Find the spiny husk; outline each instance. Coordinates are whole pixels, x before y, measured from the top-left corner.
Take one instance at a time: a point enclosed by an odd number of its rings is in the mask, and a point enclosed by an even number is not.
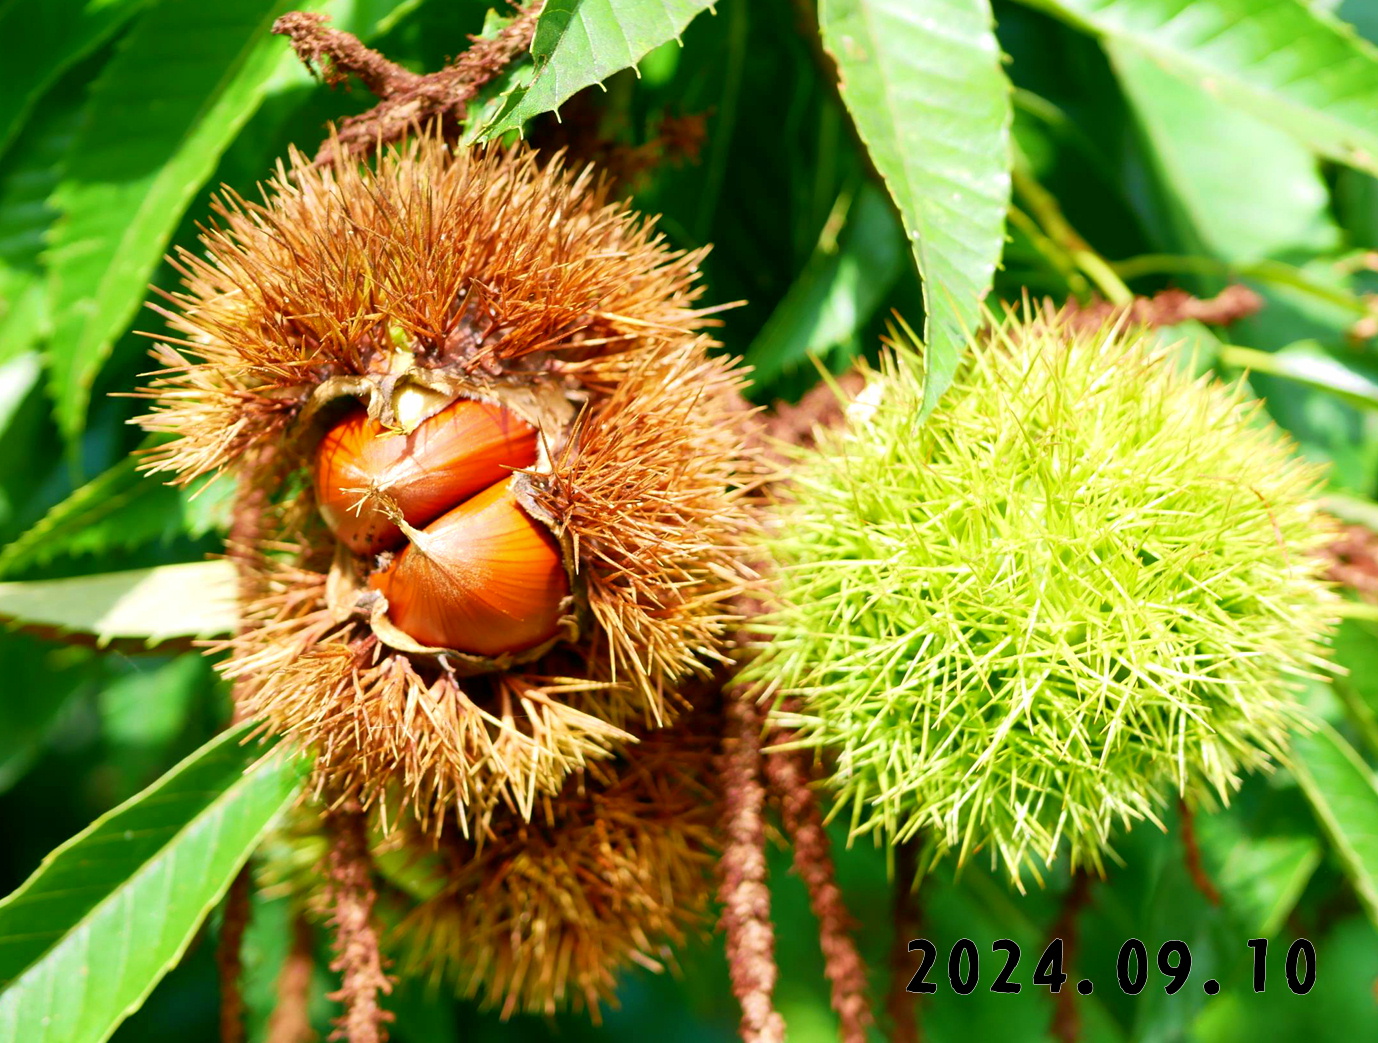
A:
[[[385,923],[384,947],[397,970],[501,1011],[503,1016],[585,1009],[598,1021],[601,1004],[613,1003],[621,974],[634,966],[657,972],[673,965],[674,951],[705,923],[718,842],[719,791],[713,768],[717,743],[710,715],[695,712],[667,728],[643,732],[614,759],[568,777],[558,795],[540,802],[530,821],[504,808],[492,815],[481,843],[463,839],[455,829],[443,832],[438,846],[423,825],[407,815],[386,829],[374,811],[371,830],[374,871],[382,886],[378,911]],[[268,841],[260,882],[271,896],[295,895],[320,916],[327,914],[321,873],[325,844],[319,810],[300,805]]]
[[[1302,722],[1295,692],[1306,676],[1326,670],[1323,647],[1336,610],[1318,551],[1332,536],[1316,502],[1321,477],[1241,389],[1184,373],[1150,332],[1114,326],[1087,332],[1028,314],[1013,314],[977,343],[936,412],[921,423],[922,363],[901,348],[849,406],[847,430],[823,436],[816,452],[803,452],[768,547],[780,563],[783,606],[769,629],[774,638],[750,671],[802,700],[803,710],[780,719],[835,756],[838,797],[854,831],[900,840],[922,835],[936,855],[987,850],[1017,881],[1067,845],[1073,863],[1099,867],[1115,828],[1150,819],[1173,789],[1195,802],[1229,798],[1245,773],[1284,758],[1290,730]]]
[[[648,733],[613,763],[591,768],[587,778],[574,778],[528,822],[513,814],[491,820],[492,831],[480,847],[458,838],[442,848],[441,888],[406,914],[393,934],[403,971],[445,982],[506,1016],[519,1012],[551,1014],[561,1009],[586,1009],[597,1021],[600,1004],[614,1002],[619,974],[632,965],[661,972],[692,929],[705,925],[716,847],[717,796],[713,773],[715,737],[698,728],[678,726]],[[418,844],[398,833],[389,850],[393,853]]]
[[[228,644],[241,712],[316,747],[317,781],[369,803],[389,794],[438,829],[455,810],[464,829],[502,804],[528,817],[537,798],[557,793],[566,774],[619,749],[633,724],[668,722],[677,711],[677,688],[718,661],[734,615],[724,606],[755,578],[742,562],[758,465],[744,443],[743,375],[730,360],[709,356],[708,313],[694,308],[699,253],[675,252],[587,170],[575,174],[522,148],[455,153],[431,134],[363,168],[344,163],[318,170],[296,152],[268,186],[262,205],[228,195],[217,205],[222,224],[203,235],[207,255],[179,254],[186,287],[164,314],[182,337],[156,350],[166,367],[146,391],[156,404],[142,424],[173,436],[147,462],[183,481],[221,470],[272,495],[274,523],[261,547],[243,549],[256,564],[242,633]],[[384,602],[363,583],[370,562],[332,553],[332,537],[315,518],[307,464],[336,395],[361,397],[379,422],[404,429],[459,396],[505,404],[544,430],[537,465],[518,476],[518,500],[560,539],[575,588],[558,638],[529,652],[487,659],[418,646],[387,624]]]
[[[375,171],[344,163],[316,170],[297,150],[269,183],[263,204],[248,202],[227,189],[214,208],[224,223],[203,233],[204,257],[180,248],[175,262],[186,284],[162,313],[185,338],[160,344],[155,354],[168,368],[149,388],[158,408],[142,421],[145,429],[175,436],[150,458],[150,471],[172,471],[182,483],[233,464],[252,446],[278,441],[314,390],[330,377],[375,374],[399,342],[416,347],[422,370],[456,364],[478,387],[533,380],[538,354],[570,361],[682,339],[701,325],[705,313],[693,309],[700,252],[678,253],[622,204],[613,203],[590,169],[571,175],[557,158],[540,167],[535,153],[524,149],[452,152],[429,134],[379,157]],[[559,382],[558,368],[541,378]]]

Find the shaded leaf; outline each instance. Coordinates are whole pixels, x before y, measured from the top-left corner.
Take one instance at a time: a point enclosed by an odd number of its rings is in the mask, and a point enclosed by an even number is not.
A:
[[[1321,843],[1315,836],[1289,833],[1255,833],[1245,828],[1236,812],[1198,815],[1196,823],[1201,849],[1225,905],[1251,936],[1271,936],[1279,930],[1295,906],[1322,857]]]
[[[1333,659],[1343,671],[1332,679],[1331,686],[1345,710],[1348,721],[1370,756],[1378,754],[1378,627],[1373,620],[1350,618],[1342,621],[1332,636],[1331,642]],[[1352,606],[1361,609],[1374,609],[1370,604]],[[1326,508],[1332,509],[1331,498],[1327,497]]]
[[[209,688],[214,677],[209,659],[196,652],[189,652],[151,667],[137,659],[131,660],[129,672],[104,686],[98,699],[103,734],[112,741],[131,745],[160,746],[176,738],[186,723],[193,701],[198,693]]]
[[[295,61],[282,39],[267,33],[284,0],[225,0],[211,5],[194,0],[162,0],[137,22],[93,86],[84,122],[70,151],[52,202],[63,215],[54,228],[49,258],[55,327],[51,349],[51,387],[61,431],[70,439],[81,429],[94,380],[110,350],[145,298],[146,287],[184,211],[213,170],[220,154],[257,108],[269,78],[282,61]]]
[[[1292,768],[1363,907],[1374,924],[1378,926],[1378,779],[1354,749],[1328,724],[1320,723],[1315,731],[1298,737],[1294,743]]]
[[[1278,127],[1320,153],[1371,172],[1378,172],[1378,48],[1358,37],[1351,28],[1297,0],[1097,0],[1025,0],[1109,39],[1126,41],[1173,74]]]
[[[267,897],[261,888],[253,893],[251,917],[242,945],[243,970],[240,981],[246,1008],[247,1039],[268,1043],[268,1029],[280,1004],[280,977],[293,942],[295,923],[302,914],[299,902],[285,895]],[[315,1038],[322,1040],[328,1038],[331,1019],[339,1010],[326,996],[335,988],[335,977],[323,962],[314,964],[307,989],[307,1016],[319,1033]],[[419,1043],[443,1043],[425,1036],[418,1037],[406,1032],[405,1027],[395,1022],[391,1038]],[[450,1006],[432,994],[431,1005],[449,1012]],[[388,1011],[398,1013],[396,991],[387,1000]],[[271,851],[264,851],[260,857],[271,859]]]
[[[979,326],[979,311],[1003,248],[1005,216],[1010,194],[1010,98],[986,0],[822,0],[820,21],[825,45],[838,65],[841,94],[873,161],[900,210],[924,284],[926,360],[925,412],[930,410],[951,381],[968,335]]]
[[[21,633],[0,636],[0,676],[5,678],[5,697],[0,698],[0,793],[9,789],[30,767],[78,693],[93,679],[92,656],[87,650],[51,645]]]
[[[225,482],[191,490],[169,486],[137,471],[138,458],[129,456],[55,505],[42,519],[0,550],[0,576],[12,575],[59,558],[131,549],[158,540],[168,540],[180,534],[201,536],[222,521],[217,512],[224,507],[230,484]]]
[[[268,752],[242,744],[252,725],[247,723],[219,735],[146,790],[105,815],[49,855],[32,877],[0,904],[0,1037],[35,1043],[97,1043],[106,1039],[180,958],[206,914],[213,908],[274,818],[289,804],[300,782],[300,764],[280,749]]]
[[[754,369],[753,380],[758,384],[768,384],[780,373],[804,362],[811,355],[821,357],[837,346],[848,346],[853,354],[859,336],[906,268],[903,232],[882,192],[869,184],[862,187],[851,204],[843,233],[830,242],[821,243],[805,268],[748,349],[745,359]]]
[[[1312,3],[1336,15],[1343,21],[1350,23],[1359,34],[1371,42],[1378,43],[1378,8],[1367,0],[1313,0]]]
[[[540,14],[530,49],[534,64],[531,76],[523,85],[515,86],[496,117],[480,135],[485,139],[520,129],[529,118],[557,108],[580,89],[600,83],[617,72],[634,66],[653,49],[678,37],[695,16],[711,7],[714,0],[656,0],[652,4],[633,0],[549,0]]]
[[[1196,1043],[1246,1043],[1253,1040],[1303,1040],[1309,1043],[1339,1043],[1378,1038],[1378,1007],[1373,998],[1373,982],[1378,979],[1378,949],[1372,927],[1360,917],[1349,915],[1334,924],[1324,922],[1323,933],[1309,938],[1315,943],[1319,971],[1314,989],[1304,996],[1295,996],[1282,981],[1289,939],[1280,939],[1268,952],[1266,990],[1255,995],[1246,975],[1232,989],[1228,984],[1180,1039],[1189,1039]],[[1195,960],[1191,980],[1184,991],[1200,988]],[[1234,952],[1244,948],[1241,938]],[[1253,961],[1240,960],[1247,968]]]
[[[100,644],[117,639],[139,639],[151,644],[176,637],[211,637],[228,633],[236,627],[238,587],[235,569],[229,561],[200,562],[52,580],[0,583],[0,619],[20,626],[58,633],[92,634]]]
[[[66,70],[105,41],[150,0],[16,0],[0,8],[0,154],[14,141],[36,102]]]

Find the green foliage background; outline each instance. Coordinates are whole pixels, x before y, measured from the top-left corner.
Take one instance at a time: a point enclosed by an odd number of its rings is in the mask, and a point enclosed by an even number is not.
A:
[[[890,309],[927,324],[935,396],[943,387],[983,294],[1122,297],[1175,285],[1205,296],[1242,279],[1267,305],[1221,339],[1191,323],[1165,334],[1193,343],[1227,375],[1248,366],[1253,387],[1309,457],[1331,461],[1334,511],[1351,520],[1378,520],[1378,366],[1370,327],[1378,302],[1378,5],[1372,0],[1048,0],[821,0],[643,0],[549,0],[528,62],[483,109],[489,134],[518,127],[582,89],[603,134],[626,145],[650,141],[662,116],[704,114],[707,136],[696,162],[661,165],[636,182],[634,196],[680,246],[716,245],[705,267],[711,300],[748,302],[725,317],[724,345],[756,365],[758,401],[792,400],[818,381],[815,358],[836,372],[873,348]],[[200,654],[145,653],[141,638],[216,632],[200,562],[223,546],[224,493],[193,496],[139,477],[130,390],[146,363],[147,285],[174,286],[164,254],[193,240],[220,183],[248,195],[292,142],[313,150],[327,121],[369,107],[368,94],[318,84],[267,29],[283,10],[308,7],[417,71],[437,70],[485,25],[485,0],[0,0],[0,617],[28,626],[0,637],[0,894],[23,888],[0,904],[0,1039],[169,1041],[215,1039],[214,902],[295,783],[295,765],[213,739],[228,716],[225,692]],[[1073,972],[1099,984],[1079,1005],[1086,1040],[1365,1039],[1378,1037],[1378,626],[1357,617],[1344,624],[1335,653],[1349,675],[1310,694],[1325,727],[1302,743],[1296,771],[1249,780],[1234,806],[1197,820],[1204,860],[1223,897],[1212,907],[1189,882],[1177,818],[1125,837],[1107,881],[1094,885]],[[980,988],[966,998],[941,985],[922,1010],[928,1040],[1048,1038],[1052,1002],[1027,982],[1068,882],[1055,873],[1046,892],[1018,895],[980,864],[957,878],[944,866],[924,886],[925,931],[944,955],[958,937],[975,939],[984,961]],[[737,1019],[719,943],[711,936],[681,955],[679,977],[631,975],[602,1028],[577,1018],[498,1020],[409,984],[394,997],[397,1039],[410,1043],[497,1039],[732,1040]],[[804,893],[778,852],[771,868],[782,975],[777,997],[794,1041],[836,1036]],[[890,899],[884,852],[840,850],[839,869],[878,996],[886,986]],[[1180,995],[1164,996],[1156,970],[1140,997],[1120,996],[1111,984],[1116,953],[1127,937],[1191,944],[1194,976]],[[259,899],[246,950],[252,1038],[261,1038],[289,931],[283,902]],[[1311,938],[1320,956],[1315,991],[1293,998],[1282,983],[1282,953],[1294,937]],[[1020,996],[990,994],[992,940],[1010,937],[1024,948]],[[1251,993],[1248,937],[1273,938],[1267,993]],[[326,1027],[330,982],[319,972],[314,1015]],[[1207,975],[1223,984],[1215,999],[1199,989]]]

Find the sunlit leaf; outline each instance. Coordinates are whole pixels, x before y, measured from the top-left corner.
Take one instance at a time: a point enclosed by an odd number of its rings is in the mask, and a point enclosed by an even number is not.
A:
[[[1378,407],[1378,373],[1372,372],[1372,367],[1356,359],[1346,361],[1329,352],[1316,341],[1297,342],[1278,352],[1265,352],[1236,345],[1227,345],[1220,349],[1218,359],[1223,365],[1284,378],[1330,393],[1354,406],[1371,409]]]
[[[1329,196],[1314,155],[1294,138],[1253,115],[1229,108],[1205,91],[1168,73],[1134,46],[1122,40],[1109,40],[1106,47],[1142,130],[1152,145],[1151,159],[1170,198],[1170,215],[1186,248],[1233,262],[1244,263],[1300,252],[1323,252],[1337,247],[1340,235],[1329,215]]]
[[[1357,36],[1350,27],[1297,0],[1024,0],[1109,39],[1126,41],[1170,72],[1289,133],[1323,155],[1378,173],[1378,48]]]
[[[555,110],[577,91],[603,81],[617,72],[634,66],[653,49],[678,37],[695,16],[713,6],[713,0],[656,0],[652,4],[635,0],[548,0],[540,15],[530,48],[534,62],[533,77],[514,89],[492,123],[485,128],[482,137],[494,137],[521,128],[525,121],[543,112]]]
[[[170,638],[218,636],[231,632],[237,623],[237,577],[232,563],[221,561],[200,562],[52,580],[0,583],[0,620],[44,632],[86,634],[103,643],[118,639],[140,639],[151,645]]]
[[[37,382],[41,373],[41,360],[37,352],[26,352],[10,358],[0,364],[0,436],[4,432],[14,414]]]
[[[1368,499],[1351,495],[1335,493],[1329,493],[1320,501],[1325,510],[1341,520],[1353,524],[1363,525],[1378,532],[1378,503]]]
[[[51,351],[51,383],[60,427],[70,439],[80,431],[94,381],[111,348],[145,298],[147,285],[186,207],[214,169],[218,157],[259,105],[268,79],[282,61],[296,61],[282,39],[268,35],[271,23],[286,5],[283,0],[161,0],[135,24],[93,86],[83,125],[69,152],[53,202],[62,216],[54,230],[49,258],[55,327]]]
[[[101,1043],[134,1010],[182,955],[207,913],[214,907],[269,825],[293,798],[300,781],[300,764],[283,751],[242,744],[250,724],[224,733],[178,765],[155,784],[102,817],[49,855],[30,879],[0,903],[0,1038],[37,1043]]]
[[[825,45],[837,64],[842,96],[873,161],[900,210],[924,282],[926,362],[925,410],[930,410],[951,382],[967,336],[979,326],[979,307],[989,289],[1004,243],[1004,224],[1010,189],[1010,98],[987,0],[823,0],[819,14]]]

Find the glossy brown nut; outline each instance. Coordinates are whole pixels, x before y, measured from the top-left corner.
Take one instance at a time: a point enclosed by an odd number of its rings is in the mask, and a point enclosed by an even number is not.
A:
[[[516,501],[511,476],[478,494],[431,524],[396,559],[390,568],[371,577],[369,584],[385,593],[390,621],[419,644],[490,656],[526,650],[556,635],[561,614],[561,603],[570,590],[559,546],[544,525],[529,516]]]
[[[512,469],[531,466],[536,460],[537,430],[507,410],[492,404],[460,399],[421,423],[408,436],[393,432],[368,418],[363,408],[354,411],[327,433],[318,446],[314,476],[320,512],[333,532],[357,554],[366,555],[402,546],[405,536],[385,512],[383,496],[390,498],[408,524],[420,529],[479,491],[509,475]],[[365,497],[368,490],[380,495]]]

